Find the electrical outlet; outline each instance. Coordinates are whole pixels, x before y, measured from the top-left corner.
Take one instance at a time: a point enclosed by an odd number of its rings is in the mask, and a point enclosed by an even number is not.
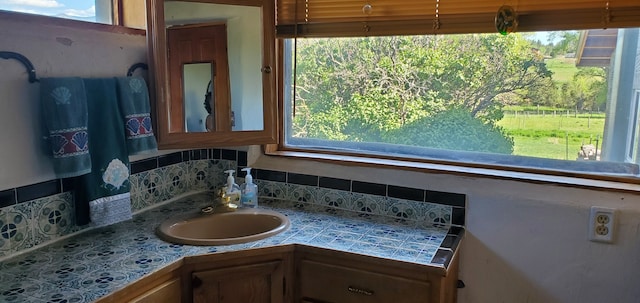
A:
[[[615,229],[615,209],[610,208],[598,207],[594,206],[591,207],[589,224],[589,239],[592,241],[612,243]]]

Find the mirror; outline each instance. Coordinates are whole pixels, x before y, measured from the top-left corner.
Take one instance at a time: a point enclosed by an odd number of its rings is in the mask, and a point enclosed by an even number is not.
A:
[[[191,148],[276,143],[277,136],[276,119],[275,75],[270,72],[275,60],[275,41],[274,37],[275,19],[273,2],[258,0],[211,0],[177,1],[147,0],[150,71],[155,80],[158,143],[161,148]]]
[[[212,110],[215,106],[213,95],[215,88],[214,80],[212,75],[213,63],[188,63],[183,65],[183,91],[185,128],[187,132],[196,132],[215,131],[215,114]]]

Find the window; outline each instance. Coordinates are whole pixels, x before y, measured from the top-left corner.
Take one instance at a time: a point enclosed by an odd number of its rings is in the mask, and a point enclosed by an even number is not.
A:
[[[293,0],[278,3],[278,34],[282,40],[282,97],[284,101],[283,138],[280,149],[386,158],[558,175],[568,175],[599,179],[625,180],[635,183],[639,176],[638,93],[640,87],[639,28],[581,30],[594,27],[590,18],[611,14],[594,3],[583,3],[584,7],[577,9],[578,2],[567,0],[547,4],[566,14],[560,14],[521,1],[519,7],[530,12],[525,18],[532,25],[520,24],[524,29],[545,31],[518,32],[503,36],[484,23],[474,21],[490,16],[490,1],[475,2],[474,11],[465,6],[450,8],[455,14],[444,15],[445,5],[440,6],[440,17],[428,16],[413,20],[416,9],[409,10],[393,7],[401,17],[395,18],[392,4],[386,8],[383,0],[377,1],[380,14],[363,13],[330,17],[331,1],[297,3]],[[637,4],[621,3],[630,6],[615,13],[639,14]],[[428,25],[443,24],[441,33]],[[419,5],[407,0],[399,5]],[[540,24],[537,20],[545,20],[553,25]],[[416,30],[415,24],[429,29]],[[610,20],[598,18],[598,23]]]
[[[0,10],[40,15],[68,19],[107,24],[113,24],[112,0],[97,0],[93,1],[79,0],[0,0]]]
[[[38,22],[44,24],[50,24],[54,23],[61,25],[86,28],[87,23],[80,23],[67,20],[74,20],[86,22],[95,23],[94,29],[102,29],[112,31],[114,27],[106,27],[102,24],[113,25],[119,27],[118,31],[123,31],[127,32],[127,28],[134,29],[131,33],[140,33],[137,29],[146,29],[146,0],[92,0],[88,1],[84,0],[0,0],[0,17],[4,18],[8,17],[33,22]]]

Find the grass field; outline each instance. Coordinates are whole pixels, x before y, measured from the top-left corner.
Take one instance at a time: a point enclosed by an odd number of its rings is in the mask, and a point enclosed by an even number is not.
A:
[[[517,115],[507,111],[504,118],[497,124],[503,127],[514,140],[514,155],[530,156],[555,159],[564,159],[575,160],[582,144],[595,144],[598,139],[598,149],[600,149],[604,127],[605,114],[582,114],[575,116],[571,113],[568,117],[565,110],[564,115],[558,114],[554,115],[549,113],[544,115],[532,114],[525,114],[521,112]]]
[[[575,65],[575,58],[570,58],[556,57],[554,58],[545,60],[546,65],[549,70],[553,72],[552,79],[558,82],[568,82],[572,79],[574,74],[579,70]]]

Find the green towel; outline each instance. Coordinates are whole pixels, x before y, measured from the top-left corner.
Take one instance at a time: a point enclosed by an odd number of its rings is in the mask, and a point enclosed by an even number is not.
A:
[[[42,78],[40,88],[43,123],[45,128],[44,135],[46,136],[49,152],[52,157],[53,168],[57,178],[68,178],[82,175],[91,172],[91,162],[89,152],[87,127],[88,117],[85,90],[82,78]]]
[[[92,169],[91,173],[79,177],[79,187],[76,187],[76,220],[78,225],[88,224],[90,220],[95,226],[103,226],[132,218],[130,197],[129,164],[125,141],[125,126],[121,123],[122,115],[119,108],[116,87],[116,81],[113,77],[104,79],[83,79],[84,83],[87,101],[89,145]]]
[[[147,86],[143,78],[139,77],[116,77],[119,106],[122,113],[126,132],[126,142],[129,155],[134,155],[157,151],[157,144],[153,132],[151,120],[149,99]]]

